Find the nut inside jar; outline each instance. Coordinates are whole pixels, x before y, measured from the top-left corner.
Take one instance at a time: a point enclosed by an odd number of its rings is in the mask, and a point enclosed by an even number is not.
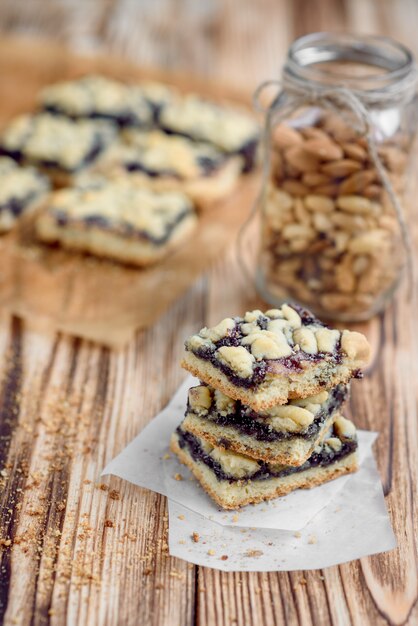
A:
[[[303,304],[321,316],[344,320],[364,320],[383,309],[399,282],[404,265],[410,266],[410,245],[406,224],[405,196],[412,144],[416,130],[417,74],[412,54],[404,46],[387,38],[315,33],[296,40],[290,47],[282,75],[281,91],[269,108],[266,139],[269,146],[265,159],[270,173],[264,188],[262,214],[262,239],[256,285],[263,297],[275,306],[290,298]]]
[[[290,296],[324,315],[361,319],[369,317],[381,305],[380,300],[395,288],[404,260],[403,248],[396,213],[370,156],[367,140],[347,124],[338,114],[324,110],[310,126],[280,124],[273,129],[271,139],[271,174],[266,192],[263,214],[261,264],[263,295],[268,291],[267,299],[276,302]],[[406,134],[399,131],[378,145],[378,154],[397,193],[403,195],[410,140]]]

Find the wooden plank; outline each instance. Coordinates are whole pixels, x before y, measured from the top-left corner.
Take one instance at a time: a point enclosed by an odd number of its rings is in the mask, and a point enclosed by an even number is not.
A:
[[[10,445],[1,449],[7,456],[3,480],[9,486],[2,491],[2,593],[3,611],[7,608],[5,623],[30,624],[32,614],[34,624],[56,623],[100,624],[104,618],[111,623],[190,623],[194,610],[194,568],[185,563],[168,557],[166,504],[164,499],[116,479],[100,481],[100,470],[168,400],[184,375],[174,364],[172,355],[179,354],[183,337],[202,322],[203,282],[199,282],[148,334],[143,334],[125,351],[117,353],[66,337],[49,337],[32,334],[14,319],[9,362],[3,374],[1,410],[7,432],[1,434]],[[24,581],[25,593],[18,593]],[[3,338],[8,330],[3,327]]]

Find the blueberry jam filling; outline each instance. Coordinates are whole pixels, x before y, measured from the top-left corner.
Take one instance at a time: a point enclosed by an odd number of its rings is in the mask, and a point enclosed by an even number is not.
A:
[[[204,175],[208,176],[214,173],[225,160],[224,158],[217,159],[211,158],[207,156],[199,156],[197,159],[199,166],[201,170]]]
[[[143,172],[148,176],[152,178],[161,177],[168,177],[173,178],[180,179],[179,174],[173,170],[167,169],[162,169],[158,170],[149,168],[142,163],[138,161],[133,161],[129,160],[124,163],[124,167],[127,171],[132,172]]]
[[[241,329],[241,324],[245,321],[240,318],[235,318],[236,326],[227,332],[226,336],[211,345],[201,347],[191,351],[200,358],[209,361],[213,366],[222,371],[229,380],[237,387],[251,388],[262,383],[270,369],[270,363],[278,362],[287,369],[297,372],[302,372],[306,366],[306,362],[316,363],[321,361],[332,365],[339,364],[342,358],[339,339],[334,351],[332,354],[320,352],[312,354],[300,350],[287,357],[282,357],[278,359],[262,360],[254,363],[252,376],[246,378],[238,377],[231,368],[219,360],[216,355],[216,350],[223,346],[240,347],[245,336]],[[298,305],[292,304],[293,308],[297,311],[301,318],[303,326],[314,324],[319,327],[327,327],[308,310]],[[255,321],[260,330],[267,330],[270,319],[261,314]],[[252,348],[246,344],[245,348],[250,352]]]
[[[90,215],[80,219],[75,219],[71,217],[64,211],[60,209],[52,209],[52,213],[57,226],[61,227],[65,227],[69,225],[87,229],[91,227],[95,227],[129,238],[140,239],[144,239],[156,245],[162,245],[167,242],[170,237],[173,230],[185,217],[191,213],[191,209],[185,206],[184,210],[178,213],[175,218],[165,224],[164,233],[159,237],[153,236],[150,232],[140,229],[136,229],[130,224],[126,222],[120,221],[116,223],[100,215]]]
[[[242,169],[243,173],[247,173],[254,169],[255,163],[258,140],[257,139],[253,139],[244,144],[238,153],[243,159],[244,163]]]
[[[231,156],[237,155],[242,157],[244,162],[242,169],[242,173],[248,173],[254,168],[258,139],[252,139],[244,144],[242,147],[234,151],[226,151],[225,153]],[[161,130],[168,135],[175,135],[183,137],[195,142],[200,142],[205,140],[185,132],[178,130],[174,130],[163,125],[159,126]]]
[[[104,145],[103,141],[98,136],[93,139],[92,145],[90,149],[79,163],[78,165],[72,168],[66,168],[58,161],[50,159],[30,159],[36,161],[36,165],[49,169],[56,169],[64,171],[70,174],[75,173],[94,161],[98,155],[102,152]],[[25,160],[25,148],[23,144],[20,150],[9,150],[6,148],[0,146],[0,156],[8,156],[19,163]]]
[[[12,197],[8,200],[0,205],[0,212],[6,211],[17,217],[21,215],[26,206],[35,200],[40,193],[35,192],[31,192],[22,198]]]
[[[348,439],[342,440],[342,445],[340,449],[336,451],[329,447],[322,447],[319,452],[314,452],[308,460],[302,465],[298,467],[283,466],[279,469],[275,469],[265,462],[258,461],[259,469],[255,472],[246,478],[237,478],[228,474],[223,470],[221,465],[208,454],[202,447],[198,439],[190,433],[183,431],[179,426],[176,431],[179,441],[180,448],[186,449],[195,462],[199,462],[203,463],[213,471],[219,481],[227,481],[231,483],[240,482],[244,480],[266,480],[274,478],[280,478],[316,467],[326,467],[349,455],[357,449],[357,441],[354,439]]]
[[[348,394],[348,386],[341,384],[330,390],[328,398],[316,415],[314,421],[308,426],[306,430],[296,433],[275,430],[259,415],[244,405],[240,401],[236,401],[234,412],[224,416],[219,414],[216,410],[212,409],[209,414],[205,418],[219,426],[233,428],[245,435],[252,437],[258,441],[267,442],[272,442],[280,440],[299,438],[308,439],[314,439],[324,424],[328,419],[343,403],[346,399]],[[193,413],[189,405],[187,411]]]

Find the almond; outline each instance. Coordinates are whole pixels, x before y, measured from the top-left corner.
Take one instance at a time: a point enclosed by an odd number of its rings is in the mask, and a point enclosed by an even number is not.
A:
[[[403,172],[406,168],[407,162],[407,156],[405,153],[394,146],[382,146],[378,148],[378,152],[384,164],[387,168],[393,172],[399,173]]]
[[[305,151],[304,148],[298,145],[287,149],[284,154],[285,158],[290,165],[294,168],[300,172],[304,172],[317,171],[319,163],[319,159],[315,156]]]
[[[282,189],[292,195],[297,196],[306,196],[309,192],[309,188],[304,185],[300,182],[296,180],[287,180],[282,183]]]
[[[313,187],[330,183],[330,178],[325,174],[318,172],[309,172],[304,174],[302,178],[302,182],[309,187]]]
[[[345,212],[363,215],[366,214],[370,214],[372,210],[372,205],[369,199],[363,197],[359,195],[342,195],[337,198],[336,203],[338,207]]]
[[[367,224],[365,220],[362,216],[358,215],[351,215],[347,213],[340,211],[335,211],[330,217],[334,225],[350,233],[354,232],[363,231],[367,228]]]
[[[283,149],[299,144],[303,144],[303,139],[298,131],[284,124],[280,124],[274,128],[272,132],[272,139],[273,145],[275,145],[282,149]]]
[[[339,145],[327,138],[327,139],[319,139],[311,139],[306,141],[303,146],[304,150],[309,153],[324,161],[333,161],[338,160],[343,158],[343,152]]]
[[[326,293],[321,296],[320,301],[321,304],[324,309],[330,311],[350,311],[350,307],[352,300],[352,295],[348,295],[339,293]]]
[[[379,198],[382,192],[382,188],[378,185],[376,184],[372,184],[365,187],[365,188],[362,192],[362,194],[366,197],[370,199],[374,199]]]
[[[363,193],[365,187],[371,183],[376,179],[376,174],[375,170],[363,170],[355,173],[350,176],[344,181],[340,184],[340,188],[339,190],[342,195],[351,194],[359,194]]]
[[[341,146],[347,158],[353,159],[357,161],[364,162],[367,158],[368,155],[366,150],[362,146],[357,143],[345,143]]]
[[[320,128],[316,126],[310,126],[308,127],[301,128],[301,134],[306,140],[317,139],[328,141],[330,141],[330,137],[325,131]]]
[[[333,177],[338,178],[348,176],[362,169],[361,163],[352,159],[342,159],[335,162],[325,164],[321,167],[321,171]]]
[[[296,238],[301,238],[310,240],[315,237],[315,233],[314,229],[308,226],[303,224],[294,223],[285,226],[282,230],[282,234],[283,238],[288,240]]]
[[[377,257],[382,254],[386,254],[385,247],[388,245],[389,232],[383,229],[375,229],[373,230],[369,230],[352,238],[348,245],[348,250],[354,254],[369,254]]]
[[[312,193],[328,196],[332,198],[337,196],[339,192],[339,185],[337,184],[330,184],[326,185],[321,185],[312,189]]]
[[[329,219],[325,213],[315,212],[312,217],[313,224],[315,228],[318,232],[328,232],[333,229],[333,225],[330,219]]]
[[[301,198],[296,198],[294,202],[294,213],[297,221],[301,223],[309,226],[311,223],[311,217],[310,213],[306,210],[305,206]]]
[[[345,255],[342,261],[336,266],[335,270],[335,274],[337,286],[338,291],[345,293],[351,293],[355,291],[356,283],[356,279],[352,269],[351,258],[347,255]]]
[[[310,194],[305,197],[304,202],[306,207],[311,211],[326,213],[334,211],[335,205],[333,201],[328,197],[324,195]]]

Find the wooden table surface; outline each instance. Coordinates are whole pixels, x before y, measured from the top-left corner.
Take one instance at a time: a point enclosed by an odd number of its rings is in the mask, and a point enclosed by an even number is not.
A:
[[[148,332],[141,332],[124,351],[116,352],[60,334],[40,334],[27,324],[2,314],[0,328],[2,375],[0,387],[0,548],[0,621],[8,625],[147,625],[168,626],[251,624],[259,626],[309,624],[369,625],[418,623],[417,528],[417,475],[418,471],[417,412],[418,339],[416,310],[401,291],[386,312],[363,327],[374,346],[374,360],[363,383],[356,383],[349,410],[359,426],[380,431],[375,451],[399,548],[391,552],[320,571],[281,573],[224,573],[194,566],[168,556],[166,499],[114,478],[100,481],[100,471],[164,405],[185,376],[177,365],[184,338],[205,324],[246,308],[252,295],[247,293],[232,251],[204,276]],[[276,77],[288,45],[294,37],[313,30],[346,30],[393,35],[418,53],[417,27],[418,3],[413,0],[257,0],[227,0],[196,2],[192,0],[107,0],[70,2],[1,0],[0,7],[0,32],[55,37],[80,52],[110,50],[145,64],[193,72],[250,90],[262,79]]]

